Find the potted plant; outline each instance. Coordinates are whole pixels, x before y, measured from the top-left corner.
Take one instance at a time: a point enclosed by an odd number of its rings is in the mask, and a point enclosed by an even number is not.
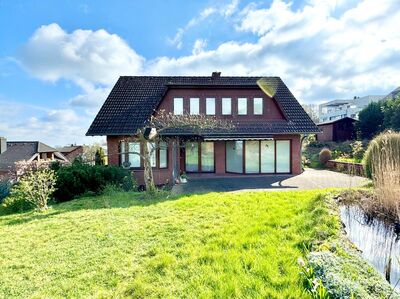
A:
[[[180,176],[180,179],[181,183],[187,183],[187,175],[184,171]]]

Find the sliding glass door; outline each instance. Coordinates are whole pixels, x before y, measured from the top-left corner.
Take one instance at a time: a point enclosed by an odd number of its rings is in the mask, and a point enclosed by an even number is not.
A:
[[[255,174],[260,173],[291,173],[291,144],[290,140],[263,140],[261,141],[226,141],[226,172],[237,173]]]
[[[198,172],[199,170],[199,150],[198,143],[196,142],[187,142],[185,146],[185,163],[186,168],[185,168],[187,172]]]
[[[238,173],[243,173],[243,141],[227,141],[226,144],[226,170],[227,172]]]
[[[246,141],[245,144],[245,173],[259,173],[260,171],[260,160],[259,156],[260,152],[260,145],[259,141]]]
[[[272,139],[268,141],[261,141],[260,149],[261,155],[261,172],[264,173],[274,173],[275,171],[275,143]]]
[[[187,142],[185,145],[185,168],[187,172],[214,172],[214,142]]]
[[[201,142],[201,171],[204,172],[214,172],[214,143],[212,142]]]
[[[279,173],[290,173],[290,141],[288,140],[277,140],[276,143],[276,172]]]

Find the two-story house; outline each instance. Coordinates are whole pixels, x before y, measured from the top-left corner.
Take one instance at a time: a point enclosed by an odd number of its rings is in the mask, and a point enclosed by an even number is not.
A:
[[[301,174],[301,134],[313,134],[319,132],[316,126],[283,82],[279,77],[267,77],[262,79],[274,93],[269,95],[257,84],[262,77],[225,77],[216,72],[212,76],[204,77],[180,76],[130,76],[120,77],[87,132],[88,136],[107,136],[108,160],[111,165],[129,165],[140,183],[143,183],[143,161],[133,152],[142,150],[142,145],[133,137],[138,128],[142,128],[151,115],[160,110],[178,115],[189,114],[203,114],[229,120],[235,125],[232,129],[208,131],[202,135],[200,140],[180,130],[167,130],[163,135],[165,139],[164,143],[156,152],[152,160],[154,179],[157,184],[172,183],[183,171],[190,175],[229,176],[267,174]]]

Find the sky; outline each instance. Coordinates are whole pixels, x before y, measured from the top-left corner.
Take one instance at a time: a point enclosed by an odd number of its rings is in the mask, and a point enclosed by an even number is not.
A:
[[[351,98],[355,96],[387,94],[400,85],[400,0],[310,0],[306,1],[262,0],[222,0],[188,1],[184,0],[108,1],[0,0],[0,135],[10,140],[39,140],[53,146],[99,142],[104,141],[104,137],[85,137],[85,133],[119,76],[124,75],[210,75],[214,71],[221,71],[223,75],[280,76],[301,103],[316,104],[327,100]]]

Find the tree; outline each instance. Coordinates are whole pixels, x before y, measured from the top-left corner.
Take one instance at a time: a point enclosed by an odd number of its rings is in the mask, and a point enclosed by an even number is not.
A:
[[[215,116],[201,115],[191,115],[187,114],[179,115],[175,115],[171,113],[166,113],[162,110],[155,115],[151,116],[143,128],[138,129],[136,133],[133,137],[142,143],[143,153],[135,152],[128,152],[131,154],[136,154],[140,156],[143,161],[144,167],[144,178],[146,190],[151,192],[155,191],[155,186],[151,164],[151,156],[156,149],[159,148],[159,143],[162,139],[162,133],[170,129],[178,129],[184,132],[188,135],[196,136],[201,139],[201,135],[209,130],[213,129],[224,130],[234,128],[233,124],[229,121],[221,119],[217,119]]]
[[[382,102],[371,102],[368,106],[363,109],[359,114],[359,120],[357,124],[357,130],[360,137],[364,139],[370,139],[382,131],[384,127],[384,113],[382,109]]]
[[[392,129],[398,131],[400,131],[400,95],[398,95],[395,99],[391,100],[391,99],[388,100],[383,103],[382,108],[384,114],[384,118],[383,125],[384,129]]]
[[[56,178],[55,172],[52,170],[44,168],[28,172],[22,176],[18,183],[11,191],[11,196],[21,197],[30,202],[35,206],[37,210],[42,211],[47,209],[47,203],[51,196],[55,190]]]
[[[105,155],[104,151],[102,147],[100,147],[96,150],[95,157],[95,165],[105,165]]]
[[[103,146],[99,145],[101,144],[95,143],[91,145],[84,145],[83,148],[83,153],[80,157],[76,157],[83,163],[88,163],[93,165],[95,163],[96,159],[96,152]]]

